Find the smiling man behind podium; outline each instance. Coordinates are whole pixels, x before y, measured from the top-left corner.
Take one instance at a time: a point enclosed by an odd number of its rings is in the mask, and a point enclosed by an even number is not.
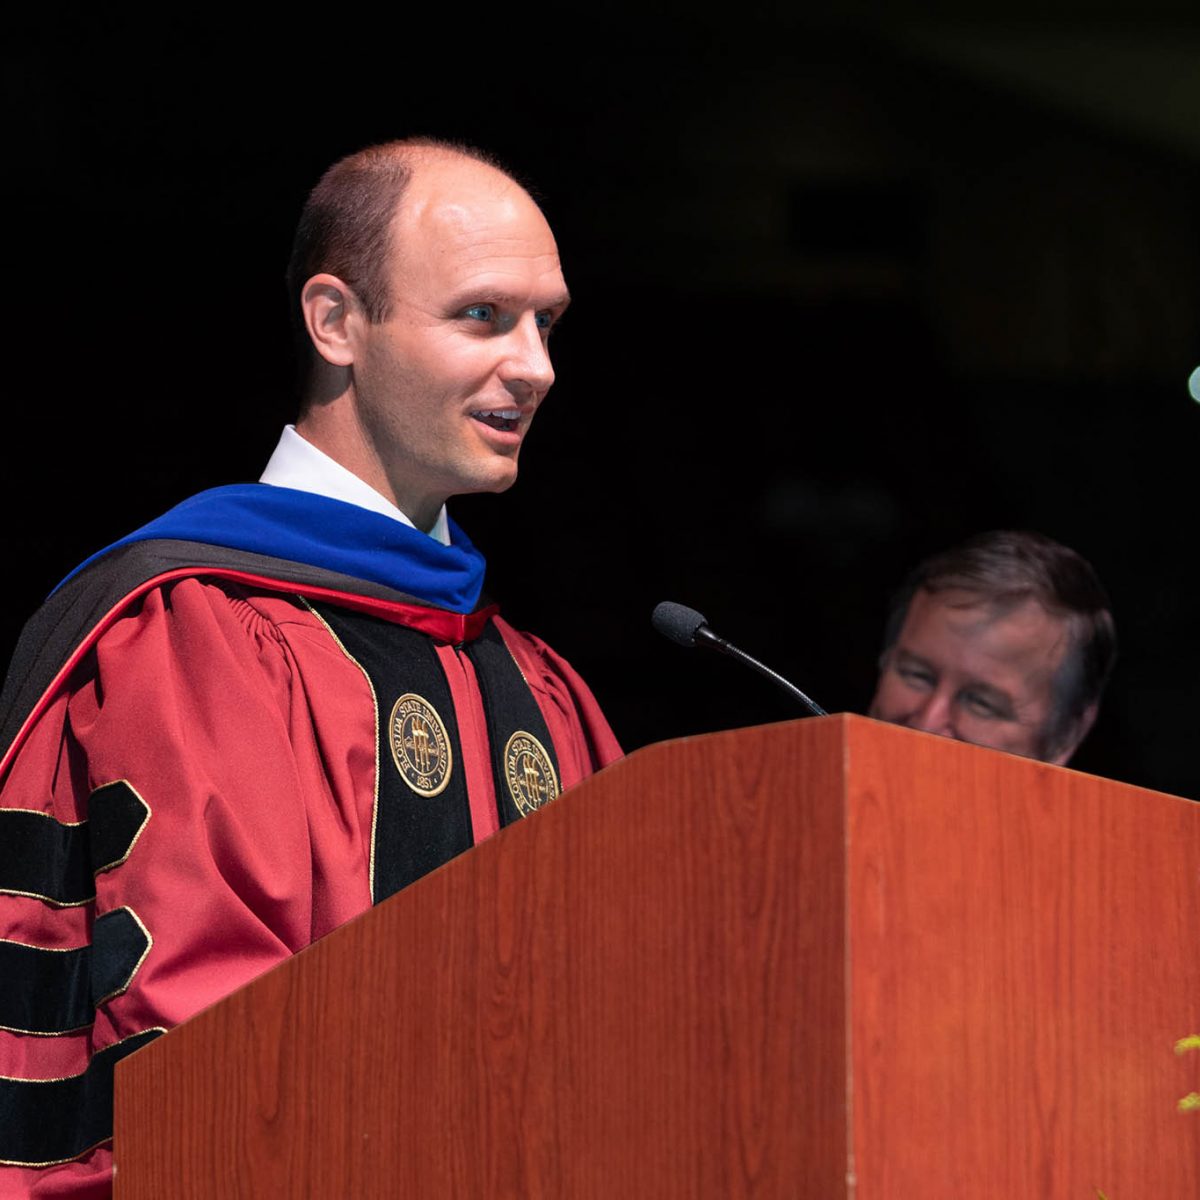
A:
[[[0,1002],[0,1152],[3,1194],[105,1195],[110,1184],[112,1068],[116,1060],[491,833],[534,810],[620,753],[589,690],[561,657],[480,602],[484,560],[444,511],[449,496],[510,487],[526,432],[554,379],[547,338],[569,301],[553,237],[540,210],[519,184],[476,151],[417,140],[368,149],[332,167],[313,192],[301,218],[289,278],[309,357],[304,399],[296,426],[285,431],[260,483],[202,492],[83,565],[27,625],[5,687],[3,792],[0,813],[0,950],[7,966]]]
[[[994,531],[976,536],[917,565],[897,595],[889,613],[878,682],[868,715],[893,723],[1062,765],[1068,762],[1094,722],[1116,655],[1115,629],[1107,595],[1091,565],[1074,550],[1034,532]]]

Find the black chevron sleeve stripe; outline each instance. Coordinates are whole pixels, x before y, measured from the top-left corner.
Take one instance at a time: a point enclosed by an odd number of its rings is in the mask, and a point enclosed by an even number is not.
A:
[[[114,868],[124,862],[150,816],[150,808],[126,780],[119,780],[95,789],[89,797],[88,806],[90,832],[91,870],[96,873]]]
[[[99,917],[94,924],[92,946],[61,950],[43,948],[7,940],[0,940],[0,1018],[0,1029],[42,1035],[58,1034],[87,1027],[93,1022],[95,1008],[127,990],[151,945],[150,936],[131,909],[124,907]]]
[[[93,1015],[89,984],[90,947],[61,950],[46,949],[10,941],[0,941],[0,977],[4,982],[0,990],[0,1027],[17,1032],[39,1034],[56,1034],[91,1026]]]
[[[123,907],[103,915],[95,921],[93,931],[90,1002],[93,1009],[125,992],[128,988],[151,946],[150,935],[130,907]]]
[[[17,809],[0,809],[0,892],[36,897],[59,906],[80,905],[93,899],[95,891],[88,844],[89,832],[86,824],[64,824],[43,813]]]
[[[63,823],[44,813],[21,809],[0,809],[0,892],[34,897],[58,906],[77,906],[95,898],[94,874],[123,864],[150,816],[149,807],[124,779],[98,787],[89,798],[89,821],[81,823]]]
[[[128,1038],[94,1055],[85,1073],[47,1082],[0,1077],[0,1162],[11,1165],[46,1166],[74,1159],[112,1136],[113,1104],[113,1072],[116,1063],[163,1034],[164,1029],[151,1029]]]

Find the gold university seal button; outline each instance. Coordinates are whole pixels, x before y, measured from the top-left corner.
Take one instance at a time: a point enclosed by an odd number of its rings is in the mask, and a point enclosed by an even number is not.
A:
[[[532,735],[518,730],[509,739],[504,752],[505,777],[510,793],[522,816],[526,816],[558,796],[560,788],[551,759],[542,744]]]
[[[452,770],[452,752],[445,726],[433,707],[419,695],[409,693],[401,696],[394,705],[389,721],[389,738],[393,759],[400,774],[408,786],[419,795],[430,797],[438,795],[446,786]]]

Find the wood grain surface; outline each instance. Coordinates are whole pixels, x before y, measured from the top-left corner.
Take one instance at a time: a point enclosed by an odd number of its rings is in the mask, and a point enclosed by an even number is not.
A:
[[[1200,1031],[1200,804],[922,735],[855,722],[848,730],[854,1152],[860,1200],[901,1197],[1031,1197],[1124,1200],[1193,1200],[1200,1195],[1200,1112],[1179,1112],[1178,1101],[1200,1087],[1200,1053],[1177,1055],[1175,1041]]]
[[[1180,1112],[1178,1100],[1200,1089],[1200,1052],[1175,1054],[1177,1040],[1200,1032],[1200,805],[853,717],[832,717],[663,744],[641,751],[425,879],[119,1065],[115,1144],[118,1200],[176,1197],[765,1197],[960,1200],[965,1197],[1192,1200],[1200,1195],[1200,1112]]]
[[[754,729],[666,744],[642,751],[425,879],[121,1065],[115,1141],[119,1200],[166,1196],[825,1197],[845,1194],[846,1118],[843,741],[839,717],[786,729]]]

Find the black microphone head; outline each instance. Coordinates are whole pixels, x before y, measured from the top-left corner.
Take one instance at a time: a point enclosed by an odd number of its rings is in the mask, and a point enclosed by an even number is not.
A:
[[[680,604],[664,600],[656,606],[652,614],[652,625],[660,634],[685,647],[695,647],[697,632],[706,625],[706,619],[695,610]]]

